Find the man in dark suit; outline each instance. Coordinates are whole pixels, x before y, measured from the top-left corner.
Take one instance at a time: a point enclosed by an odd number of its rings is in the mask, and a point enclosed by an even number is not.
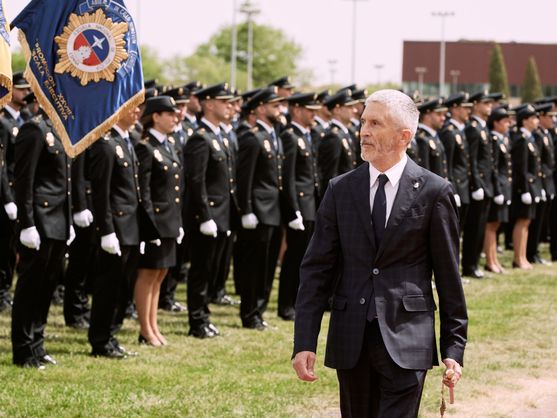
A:
[[[370,162],[349,173],[331,180],[317,215],[314,234],[302,264],[296,310],[293,365],[300,379],[310,381],[317,379],[314,373],[315,354],[320,325],[329,295],[333,292],[333,297],[325,364],[337,370],[342,415],[346,417],[417,417],[426,370],[438,364],[434,322],[435,303],[432,292],[431,278],[434,274],[439,301],[441,323],[440,349],[444,365],[455,373],[451,380],[446,372],[443,382],[452,387],[460,377],[466,340],[467,316],[458,262],[459,245],[457,208],[454,199],[454,190],[448,182],[417,165],[404,154],[416,128],[419,110],[409,97],[395,90],[381,90],[368,97],[362,119],[361,137],[363,159]]]

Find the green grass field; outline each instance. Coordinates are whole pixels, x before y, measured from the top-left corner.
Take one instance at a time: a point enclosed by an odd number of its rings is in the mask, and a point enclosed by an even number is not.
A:
[[[128,320],[118,338],[126,348],[139,352],[138,356],[119,361],[90,358],[86,332],[64,327],[60,306],[52,306],[47,329],[47,349],[60,363],[43,371],[21,369],[11,365],[11,348],[9,338],[10,314],[0,313],[0,417],[225,417],[230,416],[253,417],[301,417],[338,416],[337,385],[335,372],[322,366],[327,321],[326,316],[320,339],[317,373],[320,379],[314,384],[303,383],[297,380],[290,363],[294,325],[276,317],[276,290],[266,318],[271,327],[263,332],[242,329],[237,307],[214,307],[212,319],[224,335],[211,340],[198,340],[187,336],[187,315],[161,312],[161,328],[171,344],[163,349],[137,345],[138,324]],[[557,313],[557,264],[526,273],[508,270],[508,274],[470,283],[465,287],[470,317],[469,340],[465,358],[464,378],[456,389],[457,405],[449,407],[446,417],[459,410],[459,405],[470,403],[485,396],[492,385],[512,385],[516,376],[539,376],[550,361],[553,365],[557,357],[557,344],[554,332]],[[421,412],[423,417],[438,416],[441,368],[437,368],[428,374]],[[184,302],[184,285],[179,286],[179,301]],[[510,265],[509,254],[504,254],[505,265]]]

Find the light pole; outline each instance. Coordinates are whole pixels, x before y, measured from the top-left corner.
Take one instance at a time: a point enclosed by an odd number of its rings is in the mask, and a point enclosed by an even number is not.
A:
[[[432,16],[441,18],[441,29],[440,52],[439,79],[439,96],[444,96],[445,71],[445,18],[454,16],[454,12],[444,11],[439,12],[432,12]]]
[[[357,30],[356,26],[357,22],[357,9],[356,5],[358,1],[368,1],[366,0],[348,0],[353,2],[352,19],[352,34],[351,57],[351,84],[355,83],[356,58],[356,40]]]
[[[427,68],[425,67],[415,67],[415,71],[418,75],[418,90],[421,96],[423,93],[423,83],[424,75],[427,71]]]
[[[232,89],[236,89],[236,72],[237,50],[237,36],[236,13],[236,1],[238,0],[233,0],[233,6],[232,29],[231,52],[231,61],[230,84]]]
[[[458,78],[460,75],[460,71],[458,70],[450,70],[450,72],[449,73],[452,78],[453,89],[453,93],[456,93],[458,89]]]
[[[380,78],[381,72],[381,71],[384,67],[384,65],[382,64],[375,64],[374,67],[377,71],[377,85],[380,85],[381,81],[381,76]]]
[[[247,20],[248,24],[248,37],[247,76],[247,90],[251,90],[253,87],[253,77],[252,75],[253,67],[253,17],[261,12],[254,3],[253,5],[250,0],[246,0],[240,7],[240,12],[246,15]]]
[[[331,81],[330,83],[332,87],[334,84],[334,80],[336,72],[336,65],[338,61],[339,60],[334,59],[330,59],[329,58],[328,63],[330,67],[329,71],[330,73]]]

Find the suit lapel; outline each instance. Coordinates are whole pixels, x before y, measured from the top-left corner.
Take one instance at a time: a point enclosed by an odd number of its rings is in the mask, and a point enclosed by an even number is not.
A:
[[[418,165],[408,158],[408,160],[401,177],[398,189],[387,224],[384,236],[380,246],[377,252],[376,260],[383,254],[384,250],[388,245],[393,236],[396,236],[398,227],[401,223],[417,197],[423,188],[424,184],[424,180],[420,174],[420,170]]]
[[[355,177],[354,181],[350,183],[351,185],[352,196],[354,200],[354,205],[357,210],[360,217],[363,228],[369,239],[374,253],[376,249],[375,236],[372,228],[372,224],[370,200],[370,183],[369,164],[365,163],[355,170]]]

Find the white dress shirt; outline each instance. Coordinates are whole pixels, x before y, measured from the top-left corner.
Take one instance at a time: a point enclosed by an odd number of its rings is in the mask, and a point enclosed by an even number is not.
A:
[[[370,178],[370,209],[373,210],[373,205],[375,196],[379,183],[377,179],[380,174],[384,174],[387,176],[388,180],[384,187],[386,199],[386,212],[385,227],[388,221],[399,186],[401,176],[407,163],[406,153],[401,160],[392,167],[383,173],[377,170],[371,163],[369,164]]]

